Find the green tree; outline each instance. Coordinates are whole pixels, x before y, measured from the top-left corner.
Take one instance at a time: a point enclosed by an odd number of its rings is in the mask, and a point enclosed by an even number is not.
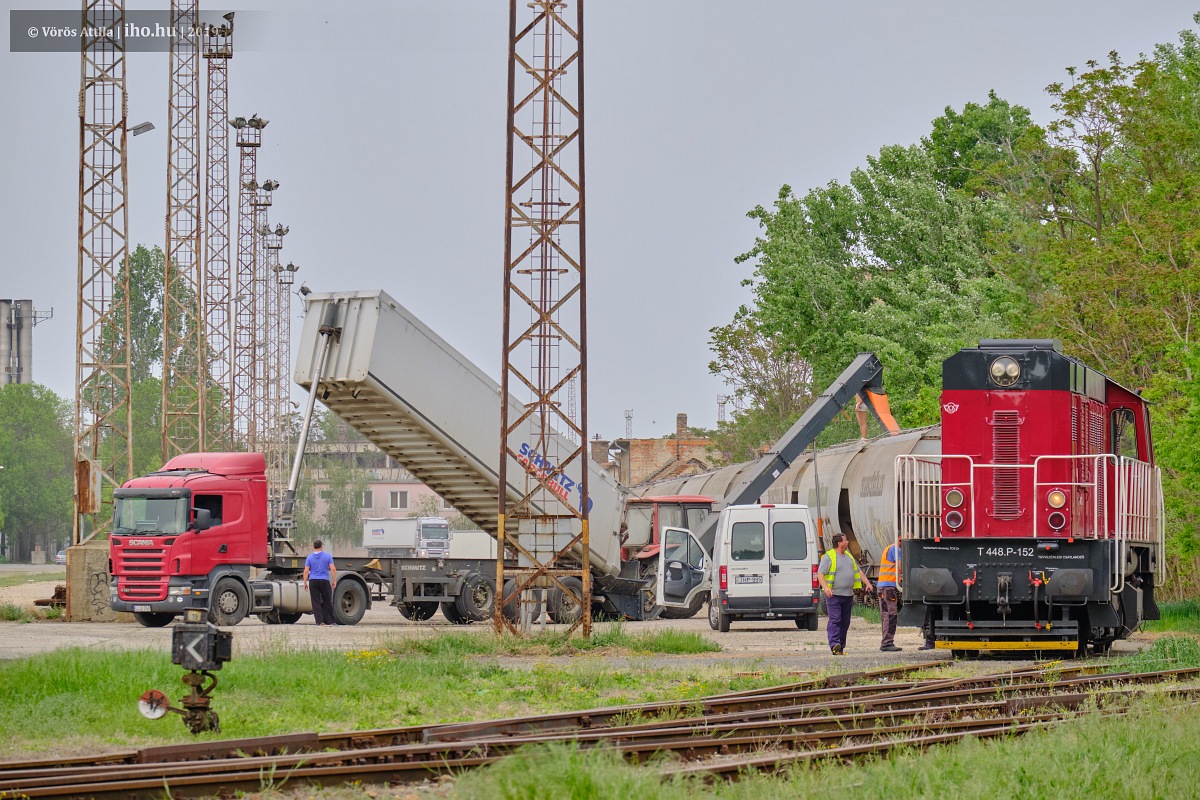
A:
[[[43,386],[10,384],[0,389],[0,463],[4,468],[0,475],[0,507],[4,512],[5,545],[17,560],[26,560],[36,544],[51,552],[60,543],[70,538],[72,523],[73,461],[73,436],[68,403]]]

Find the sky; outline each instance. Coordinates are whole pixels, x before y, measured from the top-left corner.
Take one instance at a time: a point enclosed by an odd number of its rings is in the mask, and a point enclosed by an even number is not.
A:
[[[1194,2],[887,0],[587,0],[585,36],[588,240],[589,436],[622,437],[630,408],[634,437],[657,437],[674,431],[676,413],[687,413],[691,426],[715,426],[718,396],[729,390],[709,372],[709,329],[728,323],[751,295],[742,284],[754,267],[734,260],[754,245],[758,229],[746,212],[772,203],[783,183],[799,192],[845,178],[883,145],[916,143],[946,107],[985,101],[989,90],[1029,108],[1042,125],[1053,119],[1045,86],[1065,78],[1065,68],[1118,51],[1128,62],[1193,25]],[[291,227],[281,257],[300,266],[297,280],[320,292],[383,288],[493,377],[500,372],[508,3],[498,0],[404,0],[328,3],[277,0],[221,6],[238,12],[230,80],[230,115],[267,117],[258,175],[280,181],[270,218]],[[28,298],[55,315],[34,330],[34,380],[73,398],[77,251],[79,55],[70,53],[17,53],[0,51],[0,297]],[[129,140],[130,244],[164,245],[168,58],[166,52],[128,55],[129,123],[152,121],[158,130]],[[65,6],[3,0],[6,40],[11,10]],[[163,4],[129,2],[129,10],[163,8]]]

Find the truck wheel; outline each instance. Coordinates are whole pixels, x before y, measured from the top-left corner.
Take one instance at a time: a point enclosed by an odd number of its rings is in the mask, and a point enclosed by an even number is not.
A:
[[[218,580],[209,598],[209,621],[219,626],[235,626],[247,616],[249,608],[249,596],[247,591],[240,581],[234,578],[227,577]]]
[[[363,585],[356,580],[343,579],[336,584],[333,591],[333,609],[335,622],[340,625],[353,625],[358,623],[364,615],[367,607],[367,592]]]
[[[547,612],[554,622],[562,624],[572,624],[582,617],[582,608],[558,587],[550,589],[550,594]],[[560,581],[578,596],[582,596],[582,582],[576,577],[567,577]]]
[[[462,616],[454,602],[448,601],[440,603],[442,612],[445,618],[453,624],[460,625],[470,624],[471,620]]]
[[[459,595],[455,600],[455,604],[462,617],[472,621],[483,621],[491,618],[494,612],[495,596],[495,587],[494,580],[479,573],[472,573],[463,582]]]
[[[397,605],[401,615],[410,620],[415,621],[425,621],[433,617],[436,612],[439,604],[435,602],[406,602],[400,601]]]
[[[168,612],[134,612],[134,616],[137,622],[143,627],[156,628],[163,627],[167,625],[175,618],[175,614]]]

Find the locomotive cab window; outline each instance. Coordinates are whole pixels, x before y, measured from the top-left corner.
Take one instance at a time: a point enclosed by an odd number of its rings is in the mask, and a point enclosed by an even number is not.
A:
[[[1137,460],[1139,451],[1138,445],[1136,424],[1134,410],[1126,408],[1119,408],[1112,411],[1111,416],[1112,428],[1111,432],[1112,452],[1119,457],[1133,460]]]

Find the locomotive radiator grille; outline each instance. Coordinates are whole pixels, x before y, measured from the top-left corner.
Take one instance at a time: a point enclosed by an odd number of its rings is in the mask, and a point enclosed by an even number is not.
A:
[[[991,422],[993,441],[992,463],[996,465],[992,477],[992,516],[999,520],[1016,520],[1023,514],[1020,507],[1020,470],[1017,466],[1010,467],[1000,466],[1008,464],[1019,465],[1020,426],[1022,421],[1017,411],[995,411]]]

